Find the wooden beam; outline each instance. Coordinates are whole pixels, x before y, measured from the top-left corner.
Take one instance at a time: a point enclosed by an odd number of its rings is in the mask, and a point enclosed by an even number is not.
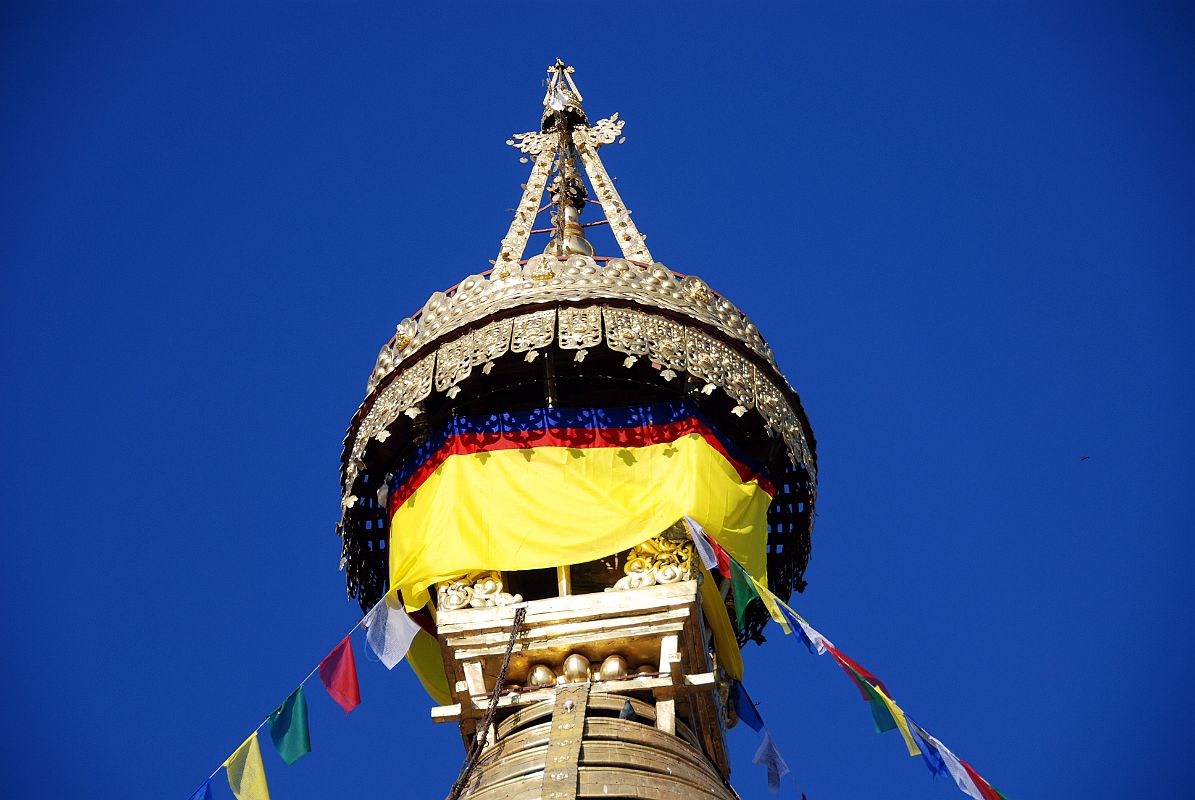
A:
[[[438,723],[456,721],[461,718],[462,705],[458,703],[453,705],[443,706],[439,706],[431,708],[431,716],[433,721]]]
[[[478,697],[484,697],[488,695],[488,691],[485,684],[482,661],[467,661],[463,663],[463,668],[465,676],[465,681],[468,692],[475,705]]]
[[[684,683],[681,655],[678,648],[679,641],[677,634],[668,634],[661,638],[660,650],[659,671],[670,675],[674,686]]]
[[[683,627],[683,620],[665,625],[637,625],[613,630],[597,631],[564,636],[547,637],[540,639],[529,637],[521,642],[516,648],[515,653],[528,653],[538,650],[551,649],[568,650],[599,642],[609,643],[613,647],[617,647],[619,643],[647,636],[657,636],[662,633],[675,636]],[[495,644],[490,646],[455,650],[455,657],[459,660],[470,660],[488,656],[499,656],[505,653],[506,644]]]
[[[640,677],[595,683],[592,690],[606,694],[649,690],[660,691],[668,690],[670,694],[682,694],[689,693],[704,694],[716,688],[716,678],[712,672],[685,676],[685,684],[680,687],[673,687],[671,676],[657,677]],[[489,707],[489,695],[472,698],[468,706],[461,703],[433,708],[431,714],[434,722],[449,722],[481,716]],[[558,690],[554,687],[504,694],[499,698],[498,708],[529,706],[553,698]]]
[[[546,619],[581,619],[616,615],[625,611],[638,611],[671,607],[692,602],[697,595],[697,581],[690,580],[676,583],[622,591],[575,595],[551,598],[504,606],[450,610],[441,609],[437,621],[437,629],[440,636],[464,630],[474,631],[509,628],[516,608],[526,606],[525,624],[534,624]]]
[[[683,623],[691,615],[688,608],[681,607],[647,614],[605,617],[581,621],[568,620],[549,624],[525,624],[519,638],[520,643],[566,635],[573,635],[597,632],[616,631],[632,626]],[[503,652],[510,639],[509,629],[490,632],[462,632],[454,634],[441,634],[452,649],[473,648],[501,645]]]
[[[675,735],[676,729],[675,698],[668,698],[662,699],[656,701],[656,728],[662,732]]]

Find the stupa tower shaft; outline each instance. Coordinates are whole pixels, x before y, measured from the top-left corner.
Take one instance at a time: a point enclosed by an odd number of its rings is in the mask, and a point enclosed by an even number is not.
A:
[[[767,612],[699,558],[693,536],[702,530],[743,565],[743,580],[758,581],[782,597],[803,586],[816,488],[814,441],[798,399],[753,323],[697,277],[680,275],[654,260],[597,153],[622,135],[618,115],[589,124],[570,66],[551,66],[540,129],[508,140],[533,164],[523,195],[491,269],[430,298],[418,315],[402,321],[382,352],[344,444],[343,556],[351,593],[367,606],[392,587],[423,629],[408,659],[435,701],[433,720],[459,724],[468,759],[449,796],[490,800],[524,798],[733,798],[724,732],[736,721],[727,695],[742,675],[741,644],[759,637]],[[582,215],[588,205],[599,205],[620,252],[595,256]],[[524,259],[533,232],[551,233],[542,253]],[[539,213],[550,212],[550,223],[537,230]]]

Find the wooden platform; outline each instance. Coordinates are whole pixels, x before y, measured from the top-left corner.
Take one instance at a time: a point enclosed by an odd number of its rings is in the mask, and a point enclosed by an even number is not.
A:
[[[505,747],[510,730],[550,713],[559,693],[570,683],[589,683],[590,712],[618,712],[629,697],[634,699],[639,728],[650,724],[657,732],[700,752],[720,782],[729,776],[717,675],[712,670],[696,579],[670,584],[620,591],[556,597],[505,606],[441,611],[436,621],[447,673],[457,703],[432,709],[432,718],[439,722],[458,721],[467,740],[483,732],[475,730],[489,707],[489,698],[505,655],[516,608],[526,608],[524,623],[511,654],[504,686],[512,687],[498,699],[497,726],[488,733],[491,747]],[[605,680],[597,673],[603,661],[614,654],[625,658],[632,674]],[[584,679],[564,677],[564,662],[574,653],[586,657],[592,665]],[[536,664],[548,666],[558,678],[554,686],[527,686],[530,672]],[[608,753],[609,748],[595,747],[588,753]],[[624,777],[611,774],[615,784]]]

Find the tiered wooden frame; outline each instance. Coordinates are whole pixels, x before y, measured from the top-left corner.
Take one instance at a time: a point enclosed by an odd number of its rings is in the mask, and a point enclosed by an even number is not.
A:
[[[718,692],[719,679],[701,609],[698,580],[617,592],[564,596],[499,607],[474,608],[439,612],[437,624],[446,671],[457,702],[432,709],[432,718],[439,722],[459,722],[466,740],[482,735],[500,743],[510,732],[550,713],[562,690],[581,682],[589,685],[590,708],[619,710],[630,697],[636,716],[651,723],[658,732],[680,739],[705,756],[723,782],[730,777],[724,735],[725,726],[724,696]],[[507,648],[515,612],[520,606],[526,609],[523,625],[510,657],[506,685],[512,685],[498,700],[498,722],[492,732],[476,730],[488,709],[494,681]],[[632,665],[655,664],[654,673],[600,680],[598,666],[610,655],[621,655]],[[574,654],[584,655],[594,667],[589,680],[570,683],[563,675],[565,659]],[[534,664],[547,664],[561,675],[556,686],[526,687],[529,673]]]

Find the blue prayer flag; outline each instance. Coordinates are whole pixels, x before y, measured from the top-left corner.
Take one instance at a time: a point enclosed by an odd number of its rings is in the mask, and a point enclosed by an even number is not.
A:
[[[192,794],[189,800],[211,800],[210,781],[210,777]]]
[[[740,720],[757,732],[763,730],[763,722],[754,703],[750,698],[743,685],[737,681],[733,681],[730,690],[731,699],[736,713]]]
[[[815,643],[811,640],[806,631],[805,627],[792,611],[783,604],[778,604],[782,614],[789,622],[791,629],[795,632],[811,654],[818,655],[819,651]]]
[[[934,746],[929,743],[917,724],[906,714],[910,732],[916,740],[922,756],[928,768],[935,777],[947,768],[941,755]]]

